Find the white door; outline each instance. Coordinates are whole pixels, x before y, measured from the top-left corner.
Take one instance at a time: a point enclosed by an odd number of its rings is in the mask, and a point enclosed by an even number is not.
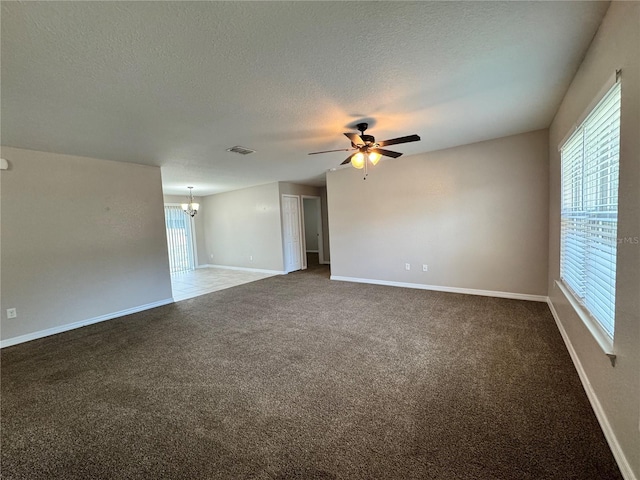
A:
[[[283,224],[283,229],[285,272],[290,272],[300,270],[302,266],[301,260],[302,256],[302,249],[300,233],[300,217],[299,196],[282,195]]]

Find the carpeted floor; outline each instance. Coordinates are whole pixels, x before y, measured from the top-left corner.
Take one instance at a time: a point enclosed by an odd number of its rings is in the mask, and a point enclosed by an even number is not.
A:
[[[540,479],[613,480],[621,477],[546,305],[539,303],[329,281],[327,267],[316,266],[308,271],[278,276],[2,350],[2,453],[2,479],[442,479]]]

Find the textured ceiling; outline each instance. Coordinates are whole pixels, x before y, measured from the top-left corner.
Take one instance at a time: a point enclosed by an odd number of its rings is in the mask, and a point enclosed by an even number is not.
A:
[[[547,127],[581,60],[607,8],[608,2],[41,2],[2,2],[1,28],[1,136],[2,145],[161,166],[165,193],[185,194],[187,185],[194,185],[194,194],[203,195],[274,181],[291,181],[316,185],[324,184],[324,173],[347,157],[347,152],[308,156],[307,152],[349,147],[343,132],[363,118],[370,119],[370,133],[379,140],[416,133],[423,141],[396,147],[406,155],[435,150]],[[224,151],[237,144],[257,150],[246,157]]]

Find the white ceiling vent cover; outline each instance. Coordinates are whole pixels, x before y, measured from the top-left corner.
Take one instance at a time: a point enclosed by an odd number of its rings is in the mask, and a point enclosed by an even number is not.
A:
[[[225,151],[237,153],[243,155],[247,155],[255,152],[255,150],[240,146],[234,146],[230,148]]]

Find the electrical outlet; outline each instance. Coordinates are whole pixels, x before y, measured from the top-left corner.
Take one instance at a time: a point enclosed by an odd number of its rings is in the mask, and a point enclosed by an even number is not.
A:
[[[428,266],[427,264],[423,264],[422,266],[422,270],[423,272],[427,272],[428,270]]]
[[[409,271],[411,267],[410,263],[405,263],[405,270]]]
[[[210,259],[213,259],[214,255],[213,257],[213,254],[210,254]]]
[[[17,309],[15,308],[11,308],[7,309],[7,317],[8,319],[12,319],[17,317]]]
[[[254,261],[253,260],[253,256],[251,254],[249,257],[250,262]]]

